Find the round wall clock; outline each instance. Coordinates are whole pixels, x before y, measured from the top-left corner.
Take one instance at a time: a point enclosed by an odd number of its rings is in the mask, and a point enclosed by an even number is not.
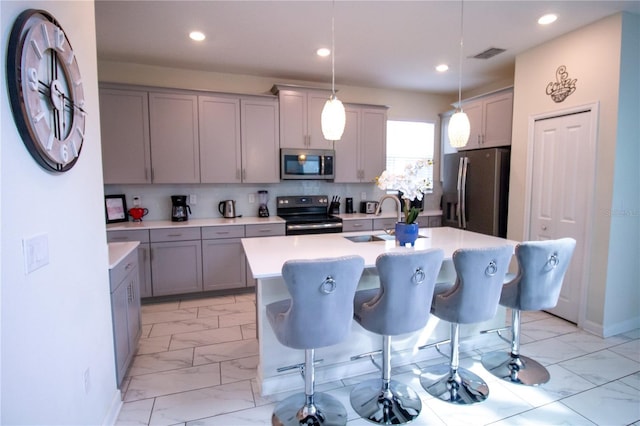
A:
[[[26,147],[37,163],[47,170],[58,172],[64,172],[72,168],[78,159],[83,145],[86,117],[83,87],[79,69],[75,54],[64,31],[52,15],[42,10],[29,9],[22,12],[16,20],[10,34],[6,65],[7,82],[11,105],[16,125]]]

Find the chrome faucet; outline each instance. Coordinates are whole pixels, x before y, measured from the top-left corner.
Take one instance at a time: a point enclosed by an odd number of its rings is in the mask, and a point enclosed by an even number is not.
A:
[[[378,205],[375,211],[374,215],[380,215],[382,204],[384,200],[388,199],[392,199],[395,201],[397,209],[397,222],[402,222],[402,204],[400,200],[396,195],[386,194],[379,199]]]

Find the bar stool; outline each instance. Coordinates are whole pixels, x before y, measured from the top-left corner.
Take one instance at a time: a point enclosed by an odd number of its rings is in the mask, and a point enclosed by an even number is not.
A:
[[[454,252],[453,261],[457,276],[455,284],[449,289],[434,296],[431,313],[441,319],[451,323],[450,338],[451,352],[449,363],[434,366],[423,370],[420,380],[423,387],[429,394],[447,402],[463,405],[484,401],[489,393],[488,387],[482,379],[470,371],[459,366],[459,324],[479,323],[493,318],[496,313],[501,290],[513,251],[513,246],[506,245],[501,247],[466,249],[460,249]]]
[[[354,300],[354,318],[366,330],[382,335],[383,342],[382,355],[382,378],[367,380],[357,385],[350,394],[350,401],[353,408],[361,417],[378,424],[400,424],[409,422],[418,416],[422,406],[420,398],[414,390],[404,384],[391,379],[391,336],[413,332],[426,326],[429,316],[429,304],[432,299],[436,279],[442,263],[444,252],[438,249],[406,252],[391,252],[377,256],[376,265],[380,280],[380,287],[376,289],[357,291]]]
[[[314,349],[336,344],[346,339],[351,329],[354,295],[364,267],[364,259],[359,256],[346,256],[332,259],[302,260],[286,261],[282,268],[282,277],[292,298],[273,303],[266,306],[267,317],[279,342],[288,347],[305,350],[305,363],[295,367],[300,368],[305,381],[305,392],[293,395],[279,403],[275,408],[272,417],[272,425],[345,425],[347,420],[345,407],[336,399],[326,394],[314,392],[315,373],[314,368]]]
[[[554,240],[525,242],[516,246],[515,253],[519,267],[517,275],[503,287],[499,304],[512,309],[512,335],[510,352],[498,351],[485,354],[482,358],[482,363],[485,368],[494,375],[504,380],[519,384],[534,386],[546,383],[550,378],[548,370],[535,360],[520,354],[521,311],[537,311],[555,307],[559,297],[564,277],[575,249],[576,241],[570,237]]]

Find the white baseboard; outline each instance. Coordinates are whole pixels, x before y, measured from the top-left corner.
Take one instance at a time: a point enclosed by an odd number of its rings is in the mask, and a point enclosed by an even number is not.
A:
[[[116,389],[113,397],[108,411],[102,423],[103,426],[113,426],[116,422],[122,407],[122,394],[120,390]]]
[[[580,325],[584,330],[600,337],[606,338],[634,330],[640,328],[640,317],[636,317],[613,324],[602,325],[588,320],[586,320]]]
[[[613,324],[608,324],[604,326],[603,333],[603,337],[608,337],[631,331],[640,328],[640,317],[637,317],[629,319]]]

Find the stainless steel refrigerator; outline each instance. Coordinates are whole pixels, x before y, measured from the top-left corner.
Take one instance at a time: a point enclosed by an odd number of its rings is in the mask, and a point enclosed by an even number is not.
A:
[[[443,163],[443,196],[442,200],[443,220],[443,225],[464,229],[484,234],[502,237],[506,237],[510,156],[510,148],[490,148],[484,149],[465,151],[445,155]]]

